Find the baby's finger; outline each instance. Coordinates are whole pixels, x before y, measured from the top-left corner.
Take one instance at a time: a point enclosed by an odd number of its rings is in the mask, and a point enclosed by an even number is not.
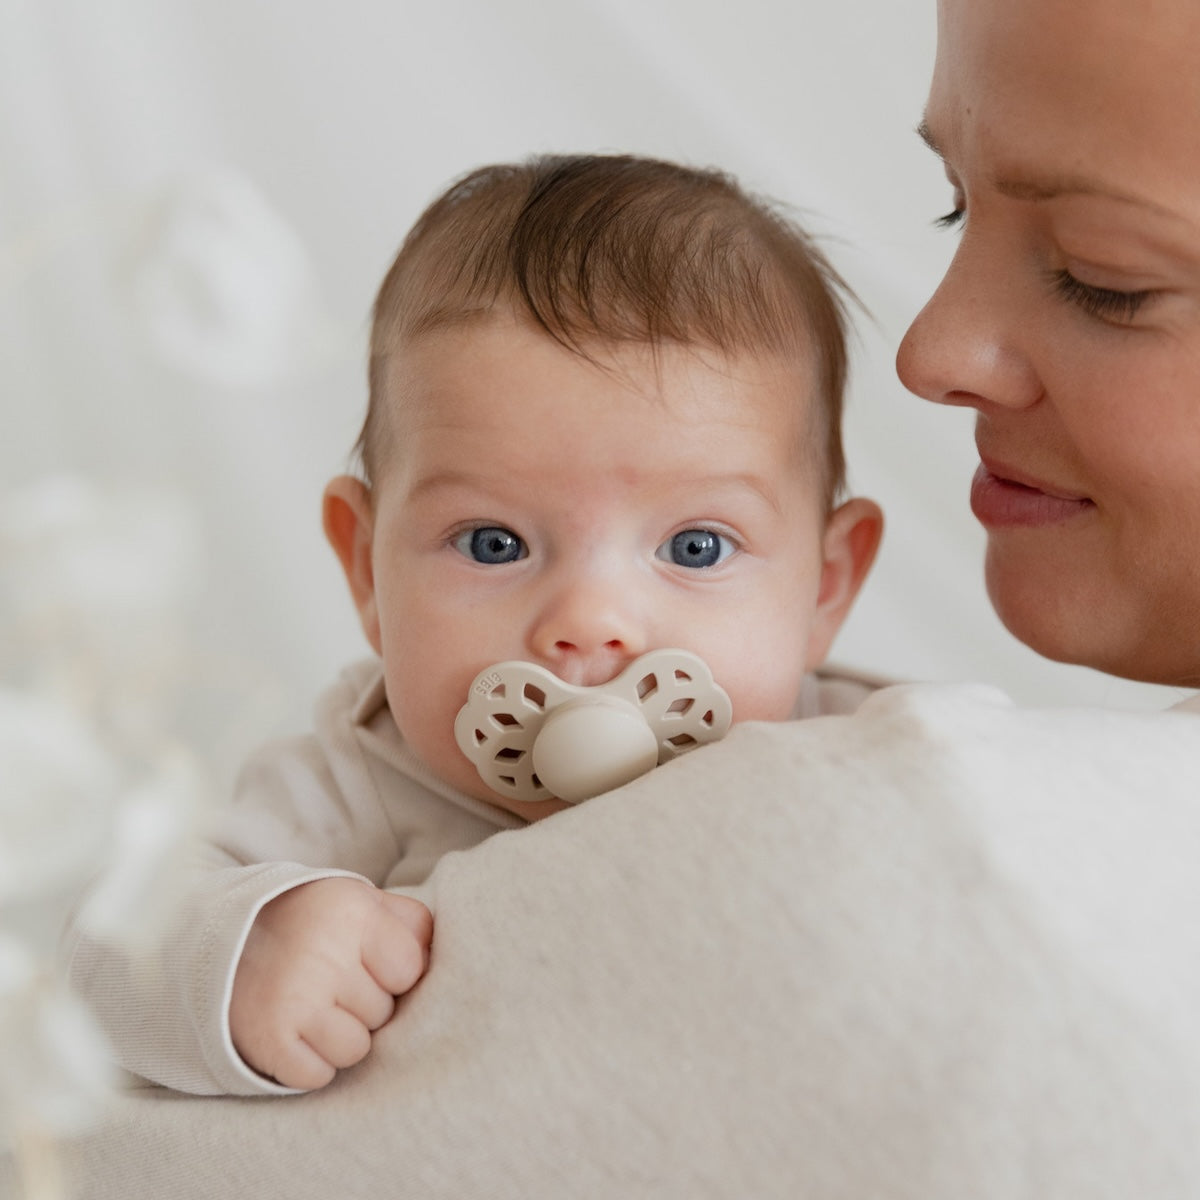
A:
[[[331,1081],[335,1074],[335,1068],[299,1034],[260,1053],[252,1063],[256,1069],[285,1087],[308,1091],[323,1087]]]
[[[433,917],[426,905],[411,897],[384,891],[380,895],[380,900],[391,913],[407,926],[423,949],[428,950],[432,939],[433,927]]]
[[[354,1016],[371,1032],[379,1028],[389,1020],[395,1008],[395,995],[383,986],[365,968],[350,978],[345,978],[341,981],[336,997],[339,1006]]]
[[[409,898],[381,892],[377,918],[364,933],[362,944],[362,963],[373,979],[391,995],[400,995],[409,990],[424,973],[428,960],[428,947],[432,932],[432,918],[425,906]]]
[[[301,1034],[302,1040],[331,1068],[342,1069],[361,1061],[369,1052],[371,1044],[371,1032],[357,1016],[338,1005],[314,1014]]]

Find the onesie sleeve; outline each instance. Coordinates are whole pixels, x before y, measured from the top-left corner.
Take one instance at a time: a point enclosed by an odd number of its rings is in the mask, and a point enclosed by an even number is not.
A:
[[[122,1068],[150,1082],[199,1095],[289,1094],[290,1090],[253,1071],[235,1051],[229,1030],[228,1011],[235,969],[254,918],[265,904],[289,889],[311,880],[350,873],[309,869],[294,863],[268,863],[244,867],[196,868],[187,885],[187,894],[164,938],[149,956],[115,942],[74,930],[71,937],[69,975],[72,988],[87,1002],[109,1041],[115,1059]]]
[[[402,853],[355,727],[361,689],[348,674],[320,700],[312,735],[271,743],[252,757],[240,774],[231,804],[217,814],[215,833],[191,855],[177,908],[162,937],[150,952],[137,952],[76,926],[69,928],[65,945],[70,983],[99,1021],[119,1066],[151,1082],[198,1094],[285,1094],[290,1091],[251,1070],[234,1050],[228,1026],[228,1008],[236,966],[253,921],[264,905],[289,889],[317,879],[348,875],[380,886]]]

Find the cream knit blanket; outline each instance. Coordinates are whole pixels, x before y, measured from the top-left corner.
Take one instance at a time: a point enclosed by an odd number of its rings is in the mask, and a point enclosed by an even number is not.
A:
[[[147,1089],[120,1097],[105,1128],[73,1144],[69,1158],[85,1200],[418,1198],[422,1200],[618,1200],[626,1197],[893,1200],[1183,1200],[1200,1196],[1200,719],[1188,712],[1137,715],[1075,710],[1020,711],[991,689],[925,686],[880,691],[854,716],[736,727],[726,740],[560,816],[443,859],[429,885],[438,918],[432,968],[361,1065],[318,1094],[270,1099],[200,1098]],[[10,1164],[0,1164],[0,1195],[14,1195]]]

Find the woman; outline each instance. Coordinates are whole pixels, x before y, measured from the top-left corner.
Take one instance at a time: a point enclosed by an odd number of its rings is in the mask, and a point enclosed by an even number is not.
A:
[[[987,580],[992,603],[1010,631],[1045,656],[1136,679],[1190,686],[1200,685],[1200,201],[1196,151],[1200,128],[1200,6],[1185,2],[1145,5],[1071,0],[1012,0],[979,4],[947,0],[939,8],[938,54],[922,134],[944,163],[954,201],[942,223],[961,228],[961,243],[944,281],[899,348],[898,369],[904,384],[930,401],[975,407],[981,464],[972,488],[972,507],[988,531]]]
[[[433,882],[439,922],[432,969],[360,1070],[293,1104],[146,1096],[118,1105],[111,1128],[75,1148],[84,1196],[702,1197],[1194,1198],[1200,1177],[1200,831],[1196,779],[1200,724],[1192,714],[1019,713],[989,690],[935,688],[884,692],[853,717],[736,729],[724,743],[547,823],[447,860]],[[962,242],[945,281],[903,342],[898,368],[909,387],[938,402],[974,406],[981,461],[971,500],[988,533],[989,594],[1010,630],[1043,654],[1131,677],[1194,685],[1200,673],[1200,215],[1200,7],[1192,0],[940,0],[938,60],[923,129],[947,166]]]

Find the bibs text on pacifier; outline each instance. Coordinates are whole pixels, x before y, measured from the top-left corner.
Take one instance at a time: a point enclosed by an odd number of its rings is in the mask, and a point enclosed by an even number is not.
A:
[[[665,649],[647,653],[628,665],[616,678],[599,687],[580,687],[563,682],[550,671],[530,663],[508,660],[482,671],[472,683],[468,700],[455,719],[455,734],[458,745],[490,789],[523,802],[558,798],[573,804],[631,781],[655,766],[700,745],[720,739],[729,728],[732,715],[730,700],[701,659],[685,650]]]

